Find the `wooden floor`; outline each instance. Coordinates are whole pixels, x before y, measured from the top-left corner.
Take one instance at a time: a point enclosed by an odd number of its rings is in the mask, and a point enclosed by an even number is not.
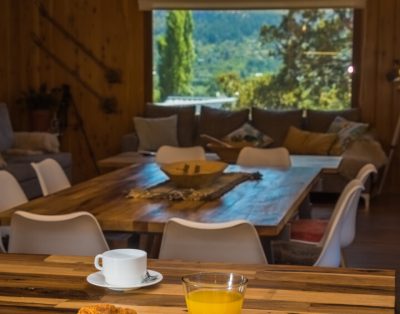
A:
[[[400,269],[400,194],[394,195],[386,194],[375,197],[371,201],[371,207],[369,213],[364,210],[363,203],[361,202],[357,218],[357,229],[356,238],[353,244],[345,249],[345,257],[348,267],[365,268],[390,269]],[[318,208],[313,212],[313,216],[318,216],[322,217],[328,213],[325,207]]]

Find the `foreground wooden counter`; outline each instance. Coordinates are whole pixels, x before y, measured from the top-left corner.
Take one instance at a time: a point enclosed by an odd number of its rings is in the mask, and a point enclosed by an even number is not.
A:
[[[153,260],[149,260],[149,268],[161,272],[165,278],[159,285],[125,292],[116,292],[93,286],[86,282],[86,276],[95,271],[92,262],[93,258],[85,257],[74,257],[30,255],[0,254],[0,313],[76,313],[79,307],[90,304],[107,303],[132,307],[140,314],[158,314],[187,313],[180,279],[182,275],[202,271],[238,272],[250,278],[245,298],[243,314],[292,313],[367,313],[394,313],[395,296],[395,271],[385,270],[331,269],[293,266],[208,264]]]

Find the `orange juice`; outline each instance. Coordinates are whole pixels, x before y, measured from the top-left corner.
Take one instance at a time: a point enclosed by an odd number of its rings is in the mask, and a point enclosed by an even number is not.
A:
[[[187,306],[190,314],[240,314],[242,306],[243,300],[243,295],[237,292],[231,291],[205,290],[197,290],[188,293],[186,300]]]

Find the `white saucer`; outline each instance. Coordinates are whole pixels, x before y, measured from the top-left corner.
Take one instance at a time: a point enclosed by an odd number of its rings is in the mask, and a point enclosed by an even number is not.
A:
[[[152,276],[157,276],[157,279],[151,281],[140,283],[134,285],[128,286],[114,286],[109,284],[105,282],[105,279],[101,271],[96,272],[91,274],[87,276],[87,281],[91,284],[97,286],[106,288],[117,291],[123,291],[141,288],[144,287],[153,285],[159,283],[163,278],[162,274],[158,272],[152,270],[148,270],[149,274]]]

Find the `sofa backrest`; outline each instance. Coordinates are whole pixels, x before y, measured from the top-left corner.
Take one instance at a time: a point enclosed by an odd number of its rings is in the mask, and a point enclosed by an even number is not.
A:
[[[203,106],[199,115],[195,116],[195,106],[164,106],[148,104],[147,103],[144,116],[150,118],[166,117],[172,115],[177,114],[178,118],[178,125],[177,125],[179,145],[184,147],[202,144],[206,148],[207,141],[199,137],[202,134],[206,134],[216,138],[221,139],[230,133],[241,127],[245,122],[250,122],[252,126],[270,137],[274,140],[271,147],[278,147],[282,145],[291,126],[309,131],[322,133],[326,132],[334,119],[339,116],[351,121],[360,121],[360,110],[356,108],[332,111],[318,110],[308,110],[304,111],[300,109],[288,110],[276,110],[257,108],[245,109],[234,111],[219,109]]]
[[[338,110],[334,111],[318,110],[307,110],[305,115],[305,119],[304,128],[309,131],[314,132],[318,132],[322,133],[326,132],[333,121],[338,115],[350,121],[359,122],[360,120],[360,112],[359,108],[352,108],[350,109]]]
[[[12,147],[14,142],[14,135],[10,118],[7,106],[5,103],[0,103],[0,152],[2,152]]]

